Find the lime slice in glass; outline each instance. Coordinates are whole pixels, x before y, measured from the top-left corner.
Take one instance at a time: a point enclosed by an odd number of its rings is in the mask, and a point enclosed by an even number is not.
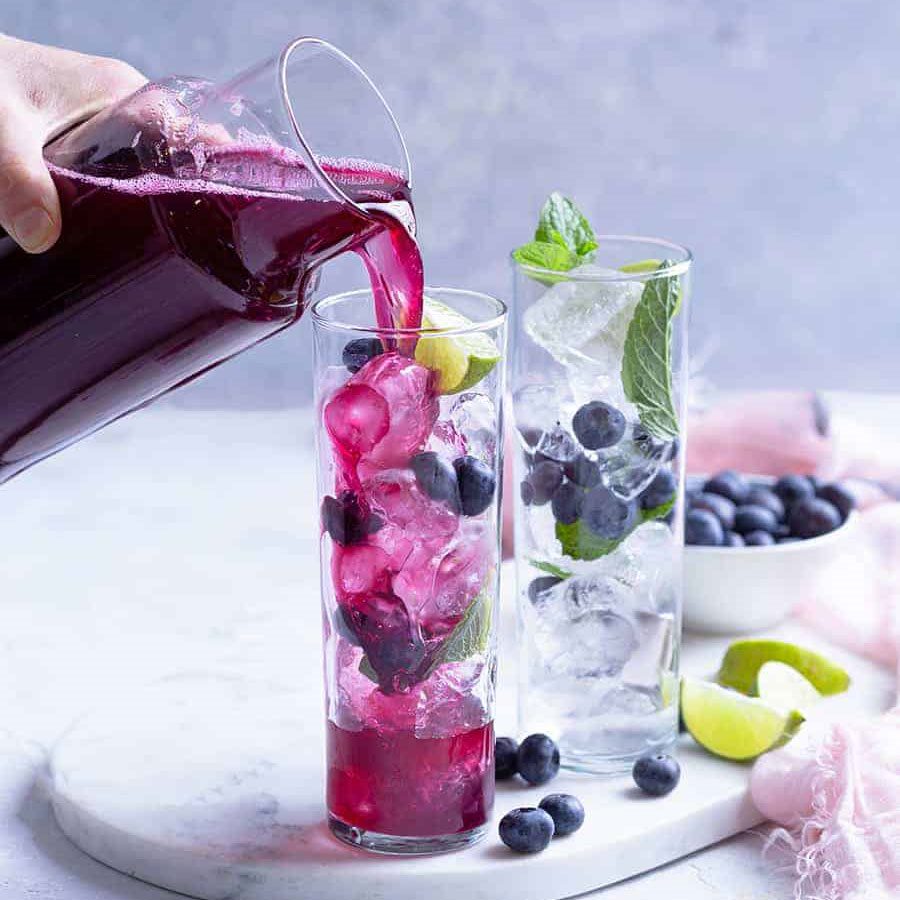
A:
[[[490,336],[483,332],[472,331],[467,333],[430,336],[426,335],[420,338],[416,347],[415,357],[418,362],[438,373],[438,389],[440,394],[454,394],[471,388],[489,374],[500,359],[499,350]],[[472,321],[447,305],[425,297],[421,327],[428,329],[464,329],[473,327]]]

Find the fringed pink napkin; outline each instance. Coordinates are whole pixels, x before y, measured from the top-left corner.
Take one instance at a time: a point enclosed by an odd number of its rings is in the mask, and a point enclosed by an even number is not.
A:
[[[884,439],[849,421],[829,422],[823,406],[813,395],[766,394],[748,395],[705,413],[692,428],[688,463],[693,471],[708,472],[727,467],[760,473],[808,472],[831,478],[851,479],[862,509],[854,532],[854,546],[834,561],[798,609],[796,615],[834,641],[896,669],[900,655],[900,503],[889,501],[900,482],[900,446],[886,446]],[[783,827],[772,835],[789,843],[796,853],[796,899],[821,900],[884,900],[900,896],[900,706],[878,719],[807,725],[791,743],[758,759],[751,777],[752,798],[762,813]]]

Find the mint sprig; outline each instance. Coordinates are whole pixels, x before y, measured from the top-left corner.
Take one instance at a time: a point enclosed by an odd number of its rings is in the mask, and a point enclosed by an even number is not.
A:
[[[680,284],[677,275],[648,279],[637,304],[625,339],[621,376],[625,395],[637,408],[641,422],[653,436],[663,440],[670,440],[678,435],[679,427],[674,404],[672,381],[672,321],[680,306]],[[670,264],[664,260],[657,269],[665,269]]]
[[[567,248],[582,259],[588,256],[598,245],[593,231],[588,221],[573,202],[558,192],[552,192],[542,208],[534,239],[539,242],[557,243]]]
[[[588,221],[572,201],[557,192],[552,192],[541,210],[533,241],[523,245],[513,252],[513,256],[520,264],[557,272],[566,272],[587,260],[598,246],[595,235]],[[534,279],[547,283],[559,280],[550,276],[533,274]]]

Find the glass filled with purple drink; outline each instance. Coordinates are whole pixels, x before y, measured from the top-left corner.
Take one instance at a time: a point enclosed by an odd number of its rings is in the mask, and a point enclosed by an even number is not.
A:
[[[493,712],[499,561],[499,538],[506,309],[500,301],[466,291],[426,288],[421,328],[384,329],[374,316],[371,291],[358,291],[322,300],[313,306],[319,490],[322,528],[321,557],[327,721],[327,803],[330,828],[340,840],[375,851],[408,854],[441,852],[471,844],[483,835],[494,799]]]

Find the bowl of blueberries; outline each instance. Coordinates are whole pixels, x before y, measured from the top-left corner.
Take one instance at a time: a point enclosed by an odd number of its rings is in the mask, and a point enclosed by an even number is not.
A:
[[[809,476],[791,474],[777,478],[739,474],[728,469],[706,478],[689,476],[686,492],[684,582],[684,625],[691,630],[721,634],[739,634],[770,628],[785,619],[850,533],[854,523],[854,498],[844,487]]]

